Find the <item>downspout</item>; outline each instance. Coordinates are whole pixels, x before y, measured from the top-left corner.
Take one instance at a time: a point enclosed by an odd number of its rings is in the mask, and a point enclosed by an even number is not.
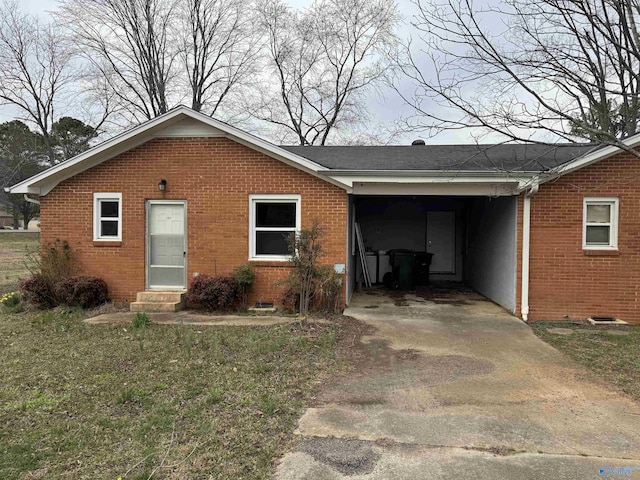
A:
[[[537,193],[540,184],[536,183],[525,192],[523,210],[523,231],[522,266],[522,283],[521,306],[522,319],[526,322],[528,321],[529,307],[529,274],[530,268],[529,264],[530,260],[530,229],[531,209],[530,204],[531,200],[531,196]]]
[[[24,194],[24,198],[27,202],[32,203],[38,205],[40,205],[40,201],[38,200],[36,200],[28,196],[28,194]]]

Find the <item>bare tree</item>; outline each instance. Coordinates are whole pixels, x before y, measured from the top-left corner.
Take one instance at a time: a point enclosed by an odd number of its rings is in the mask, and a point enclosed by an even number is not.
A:
[[[419,10],[413,21],[420,36],[407,46],[401,71],[412,80],[415,90],[409,94],[399,91],[417,114],[407,121],[412,128],[428,129],[433,133],[448,129],[479,127],[508,141],[546,142],[590,140],[617,146],[629,151],[621,140],[639,131],[638,118],[640,111],[640,37],[637,26],[640,15],[640,1],[633,0],[505,0],[493,7],[476,8],[470,0],[412,0]]]
[[[175,65],[179,50],[172,22],[177,4],[176,0],[62,0],[57,15],[71,33],[79,49],[95,71],[96,77],[104,80],[120,108],[136,119],[151,119],[169,110],[172,104],[170,97],[171,83],[175,76]]]
[[[191,107],[195,110],[214,115],[233,88],[241,86],[249,74],[254,71],[255,60],[259,50],[259,40],[252,29],[251,16],[247,14],[247,2],[243,0],[187,0],[185,16],[186,20],[184,44],[182,52],[182,57],[191,94]]]
[[[257,119],[267,122],[281,132],[282,140],[293,140],[302,145],[325,144],[333,130],[366,117],[366,110],[363,100],[364,94],[380,80],[389,68],[388,53],[396,46],[397,40],[394,30],[399,20],[395,1],[383,0],[316,0],[309,9],[296,13],[281,0],[262,0],[258,8],[261,25],[266,37],[268,54],[267,71],[272,75],[263,83],[261,104],[253,112]]]
[[[76,73],[72,64],[72,52],[64,37],[53,25],[40,23],[36,17],[22,12],[16,0],[6,0],[0,4],[0,104],[8,105],[18,109],[19,118],[35,125],[44,142],[50,161],[54,163],[53,145],[50,136],[50,129],[55,119],[55,110],[62,103],[65,90],[69,90],[76,77]]]

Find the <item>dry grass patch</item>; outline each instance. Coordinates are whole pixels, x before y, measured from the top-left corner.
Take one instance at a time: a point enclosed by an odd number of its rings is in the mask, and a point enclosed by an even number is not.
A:
[[[38,478],[44,471],[44,478],[93,479],[97,478],[154,479],[180,478],[247,479],[270,478],[275,461],[291,444],[296,423],[315,386],[338,367],[337,355],[342,327],[332,324],[289,325],[268,327],[200,327],[155,325],[134,329],[132,325],[85,325],[81,311],[60,308],[45,312],[0,316],[0,479]]]
[[[14,233],[0,232],[0,295],[12,291],[16,290],[19,280],[27,277],[28,273],[25,264],[29,253],[37,252],[39,247],[39,233]]]
[[[640,326],[611,327],[593,326],[585,323],[567,322],[536,322],[532,326],[534,332],[545,341],[599,374],[604,380],[613,384],[636,399],[640,401]],[[551,333],[548,329],[557,327],[573,329],[574,333],[569,335],[559,335]]]

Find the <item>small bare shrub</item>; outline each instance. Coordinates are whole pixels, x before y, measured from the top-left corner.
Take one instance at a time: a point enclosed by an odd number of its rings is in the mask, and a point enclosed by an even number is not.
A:
[[[240,289],[241,302],[243,307],[247,307],[247,300],[248,292],[255,279],[255,272],[251,265],[246,264],[240,266],[235,269],[234,274],[234,278],[238,284]]]
[[[32,276],[22,282],[20,287],[25,300],[41,308],[49,308],[63,303],[57,295],[57,286],[64,280],[71,276],[74,268],[74,260],[71,248],[68,242],[56,238],[56,241],[43,246],[39,256],[35,254],[29,256],[25,266]]]

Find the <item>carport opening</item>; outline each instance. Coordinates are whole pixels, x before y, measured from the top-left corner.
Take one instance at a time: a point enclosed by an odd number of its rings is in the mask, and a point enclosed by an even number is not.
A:
[[[394,291],[413,291],[425,295],[436,294],[443,291],[478,292],[511,311],[515,311],[516,289],[517,197],[409,196],[352,196],[351,201],[351,269],[350,286],[354,288],[364,280],[358,248],[356,225],[360,228],[366,265],[372,282],[376,288],[387,288]]]

